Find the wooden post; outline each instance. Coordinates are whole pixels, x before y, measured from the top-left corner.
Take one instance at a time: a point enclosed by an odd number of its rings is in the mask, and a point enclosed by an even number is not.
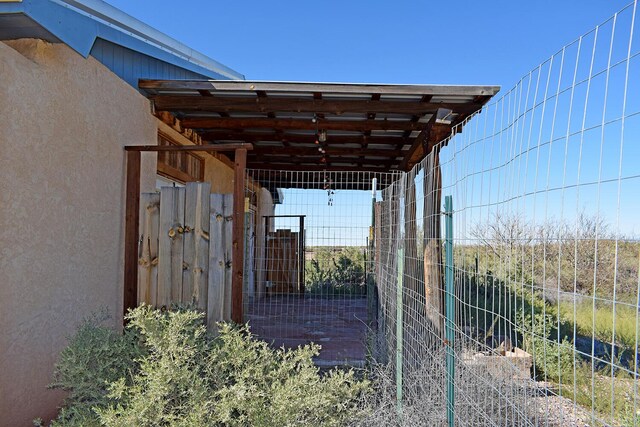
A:
[[[244,208],[245,178],[247,151],[246,149],[236,149],[235,154],[234,181],[233,214],[233,249],[232,268],[233,272],[232,281],[232,320],[237,323],[243,323],[243,297],[242,293],[243,289],[244,245]]]
[[[404,221],[405,225],[404,268],[404,286],[408,291],[405,297],[405,313],[409,316],[414,315],[409,311],[417,308],[415,302],[419,300],[422,292],[418,288],[417,258],[418,260],[417,239],[416,208],[416,187],[413,173],[408,172],[405,190]]]
[[[299,294],[304,298],[305,290],[305,269],[306,265],[305,248],[305,216],[300,216],[300,229],[298,235],[299,243],[298,247],[299,255],[298,253],[299,267],[299,279],[298,277],[299,285]]]
[[[435,146],[425,166],[424,175],[424,276],[426,307],[426,314],[431,320],[439,335],[443,337],[444,329],[444,296],[442,260],[440,220],[441,214],[441,192],[442,182],[439,158],[439,147]]]
[[[137,286],[138,266],[139,218],[140,184],[141,158],[140,152],[127,152],[126,161],[126,189],[125,212],[125,237],[124,260],[124,282],[123,305],[123,315],[125,315],[128,309],[133,308],[137,305]]]

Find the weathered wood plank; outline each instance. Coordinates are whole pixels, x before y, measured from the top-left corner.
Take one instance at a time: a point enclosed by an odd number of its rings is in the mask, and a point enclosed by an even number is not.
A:
[[[245,232],[244,230],[245,242],[244,267],[244,285],[243,296],[250,302],[254,300],[255,294],[254,256],[255,251],[254,247],[255,243],[254,222],[254,212],[246,212],[244,218]]]
[[[231,321],[232,317],[232,281],[233,243],[233,194],[226,194],[223,196],[224,240],[223,238],[225,271],[224,280],[224,294],[223,317],[224,321]]]
[[[225,286],[225,270],[226,272],[224,243],[225,237],[225,219],[223,207],[224,203],[224,196],[221,194],[211,194],[210,199],[210,230],[209,253],[209,264],[207,316],[207,326],[210,331],[215,330],[215,323],[224,320]]]
[[[206,311],[208,286],[209,240],[210,220],[209,216],[211,184],[207,182],[198,183],[190,182],[186,184],[184,235],[184,254],[182,296],[182,301],[186,303],[193,303],[199,310]]]
[[[183,247],[183,234],[185,189],[176,187],[162,187],[160,195],[160,215],[158,261],[158,288],[157,305],[161,307],[169,307],[172,302],[180,302],[182,297]]]
[[[125,227],[124,270],[123,314],[126,314],[127,310],[136,306],[137,300],[137,284],[138,262],[139,222],[140,184],[141,156],[139,152],[127,152],[126,175]]]
[[[159,224],[159,215],[160,195],[157,193],[142,193],[140,201],[140,205],[142,209],[141,228],[142,239],[141,255],[139,261],[138,288],[138,304],[144,303],[154,306],[156,305],[157,289],[158,238]]]
[[[444,295],[442,251],[441,246],[441,205],[442,175],[439,158],[439,149],[436,145],[434,150],[429,156],[425,166],[423,186],[424,184],[424,221],[423,225],[424,233],[424,277],[426,313],[440,335],[444,335]]]

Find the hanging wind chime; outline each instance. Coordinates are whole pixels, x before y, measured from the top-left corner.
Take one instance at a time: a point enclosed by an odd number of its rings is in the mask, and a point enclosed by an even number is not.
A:
[[[318,123],[318,119],[315,113],[312,120],[316,125],[316,135],[315,144],[318,145],[318,150],[322,155],[320,161],[325,167],[323,171],[323,189],[327,191],[328,199],[328,206],[333,206],[334,199],[333,197],[335,193],[332,187],[332,181],[329,174],[327,172],[326,166],[328,162],[327,157],[326,151],[327,131],[323,129],[324,130],[319,130]]]

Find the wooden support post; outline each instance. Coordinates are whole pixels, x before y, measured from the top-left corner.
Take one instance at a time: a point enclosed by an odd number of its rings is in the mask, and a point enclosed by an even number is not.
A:
[[[137,305],[138,285],[137,281],[138,271],[139,215],[141,156],[140,152],[129,151],[126,157],[126,189],[125,212],[125,237],[124,260],[124,283],[123,306],[123,315],[125,315],[128,309],[133,308]]]
[[[442,179],[439,157],[439,147],[435,147],[425,165],[424,177],[424,275],[426,314],[431,320],[439,336],[443,336],[444,330],[444,293],[442,267],[441,234],[440,228]]]
[[[245,177],[246,168],[247,150],[243,148],[235,150],[234,185],[233,210],[233,246],[232,269],[233,273],[232,280],[232,320],[237,323],[243,323],[243,280],[244,258],[244,239]]]
[[[405,308],[405,313],[409,316],[416,315],[409,311],[417,308],[415,302],[421,300],[422,293],[419,287],[417,262],[418,258],[417,241],[416,206],[416,187],[413,172],[407,173],[407,180],[405,188],[404,221],[405,225],[404,268],[404,286],[408,291],[406,295]]]

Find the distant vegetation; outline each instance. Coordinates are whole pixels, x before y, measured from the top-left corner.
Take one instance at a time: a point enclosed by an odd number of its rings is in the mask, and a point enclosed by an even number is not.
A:
[[[638,297],[640,243],[611,232],[610,227],[604,220],[583,214],[573,223],[549,221],[536,227],[517,216],[495,214],[489,221],[471,229],[475,243],[456,246],[456,267],[464,304],[466,327],[481,342],[498,342],[507,337],[533,355],[535,378],[557,384],[558,393],[589,408],[593,407],[604,419],[613,413],[619,423],[634,423],[633,400],[635,388],[632,372],[639,372],[637,347],[639,326]]]
[[[366,270],[367,266],[365,258],[366,247],[313,247],[308,249],[308,254],[305,267],[306,271],[306,292],[310,294],[329,298],[333,297],[360,296],[366,295],[366,282],[373,279],[372,275]]]

